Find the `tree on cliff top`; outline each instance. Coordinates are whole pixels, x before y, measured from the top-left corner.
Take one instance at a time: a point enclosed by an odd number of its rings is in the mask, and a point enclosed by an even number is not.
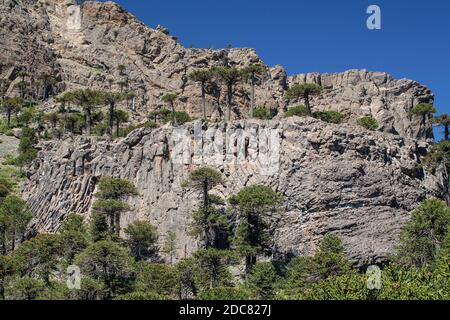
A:
[[[178,95],[174,93],[168,93],[164,95],[161,98],[162,101],[168,103],[170,107],[172,112],[172,117],[173,123],[176,127],[177,123],[177,120],[174,103],[178,97]]]
[[[212,80],[213,76],[212,72],[209,70],[195,70],[189,74],[189,78],[193,81],[200,83],[201,87],[202,106],[202,110],[203,120],[207,120],[206,111],[206,84],[210,81]]]
[[[309,116],[312,116],[312,110],[310,104],[310,97],[314,95],[320,95],[323,91],[322,87],[316,84],[310,83],[305,83],[303,84],[295,84],[290,88],[286,92],[284,98],[289,101],[290,100],[297,100],[303,97],[304,99],[305,105],[308,111]]]

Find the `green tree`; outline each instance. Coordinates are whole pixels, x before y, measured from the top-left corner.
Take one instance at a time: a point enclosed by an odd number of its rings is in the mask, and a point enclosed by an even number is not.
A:
[[[158,236],[156,227],[145,221],[136,221],[128,225],[128,226],[124,231],[127,236],[127,240],[126,241],[132,255],[137,261],[145,260],[155,255],[157,251],[156,242],[157,244]]]
[[[291,107],[286,111],[285,116],[285,117],[289,117],[296,116],[303,117],[308,115],[308,110],[305,106],[301,105],[297,106]]]
[[[257,85],[258,81],[260,81],[262,76],[267,72],[265,67],[259,64],[252,64],[246,67],[245,67],[241,70],[243,78],[246,82],[250,82],[251,90],[251,101],[250,116],[254,116],[255,102],[255,86]]]
[[[61,252],[57,235],[45,234],[39,234],[38,236],[22,243],[13,253],[13,257],[18,264],[21,275],[33,277],[38,277],[44,280],[46,284],[50,284],[50,275],[57,270],[58,258]]]
[[[71,265],[76,255],[84,250],[88,245],[89,241],[87,231],[83,221],[83,217],[76,214],[72,214],[67,218],[58,230],[60,247],[65,260],[67,265]]]
[[[163,296],[170,297],[174,296],[178,285],[176,269],[172,266],[162,264],[144,263],[142,262],[137,265],[136,279],[134,287],[134,290],[138,292],[151,292],[156,293]]]
[[[379,127],[379,125],[376,119],[370,116],[365,116],[367,117],[363,117],[357,120],[357,123],[361,126],[369,130],[374,131]]]
[[[445,169],[449,172],[450,166],[450,141],[440,141],[440,142],[432,146],[429,151],[422,159],[422,163],[425,168],[433,173],[434,173],[439,166],[443,165]]]
[[[5,298],[5,288],[6,280],[10,277],[16,272],[17,268],[17,266],[14,260],[10,256],[6,256],[0,255],[0,300],[4,300]]]
[[[436,199],[425,199],[411,214],[411,218],[402,231],[398,255],[398,261],[402,264],[409,266],[415,266],[419,267],[431,262],[437,257],[440,247],[447,233],[450,223],[450,210],[444,201]]]
[[[177,293],[178,299],[183,300],[189,299],[197,296],[198,292],[198,284],[196,280],[200,271],[195,259],[191,257],[192,258],[185,258],[178,262],[175,266],[177,277],[177,284],[178,282]]]
[[[195,212],[193,216],[193,222],[191,225],[191,235],[196,236],[204,236],[205,245],[207,248],[211,246],[218,248],[220,247],[220,236],[227,230],[228,224],[228,219],[222,210],[219,210],[213,206],[216,204],[221,204],[219,199],[209,194],[209,191],[218,184],[223,183],[222,174],[214,169],[207,167],[202,167],[191,172],[187,184],[201,191],[203,200],[202,207]]]
[[[72,134],[74,134],[76,129],[82,124],[84,120],[82,114],[78,112],[74,112],[72,113],[68,113],[64,119],[66,128],[68,128],[69,132]]]
[[[168,231],[167,235],[166,235],[164,244],[163,248],[163,252],[169,255],[170,266],[171,265],[173,264],[173,257],[176,251],[176,238],[177,238],[175,233],[171,231]]]
[[[322,92],[322,87],[316,84],[310,83],[306,83],[302,84],[295,84],[285,92],[285,99],[289,101],[290,100],[297,100],[301,98],[304,98],[305,105],[308,111],[308,115],[312,117],[312,110],[310,104],[310,97],[314,95],[320,95]]]
[[[211,81],[213,77],[211,70],[206,70],[202,69],[204,70],[196,70],[192,72],[188,75],[189,77],[192,81],[200,83],[201,87],[202,106],[202,110],[203,120],[205,121],[207,120],[206,109],[206,87],[207,83]]]
[[[120,126],[121,124],[129,121],[129,115],[126,111],[120,110],[116,110],[114,113],[114,119],[116,126],[116,136],[119,137],[120,135]]]
[[[190,173],[187,183],[187,185],[194,187],[202,192],[203,204],[203,208],[208,208],[210,198],[209,191],[217,185],[223,183],[222,174],[218,171],[212,168],[208,167],[202,167],[195,170]]]
[[[99,241],[106,240],[114,238],[115,240],[115,237],[111,231],[110,233],[110,228],[108,224],[107,217],[106,215],[102,213],[94,212],[92,215],[90,223],[90,235],[93,242],[97,242]]]
[[[231,121],[231,110],[233,105],[233,101],[234,89],[236,85],[241,79],[242,75],[239,69],[234,67],[217,67],[212,70],[215,75],[226,85],[227,89],[227,111],[225,121]]]
[[[102,95],[100,91],[89,89],[81,89],[71,92],[70,93],[72,101],[77,105],[81,107],[84,111],[86,119],[86,131],[87,135],[91,135],[91,129],[93,122],[93,110],[97,107],[103,103],[101,99]]]
[[[16,242],[17,238],[22,239],[25,233],[28,224],[32,217],[32,215],[29,210],[25,202],[20,198],[14,195],[8,195],[3,201],[0,205],[0,216],[2,216],[1,221],[8,221],[8,225],[5,230],[4,227],[0,227],[0,229],[4,230],[6,231],[7,235],[2,235],[3,239],[6,238],[10,240],[11,244],[11,251],[14,251],[16,247]]]
[[[13,97],[15,98],[10,98],[4,99],[2,105],[2,109],[5,113],[7,118],[7,126],[11,128],[11,116],[13,113],[17,113],[22,108],[24,104],[24,100],[23,99],[18,97]]]
[[[86,276],[82,276],[80,283],[80,289],[74,289],[70,294],[74,299],[81,300],[107,300],[110,296],[110,291],[102,281]]]
[[[269,213],[277,210],[282,201],[281,196],[269,187],[260,185],[246,186],[235,196],[230,197],[229,201],[236,213],[236,221],[237,225],[235,231],[233,242],[237,250],[245,257],[246,275],[250,272],[251,267],[256,263],[256,256],[269,248],[268,226],[263,218]]]
[[[420,103],[412,108],[411,113],[422,117],[422,126],[425,126],[426,124],[427,117],[428,117],[437,111],[436,110],[432,104],[426,103]]]
[[[177,94],[173,93],[167,93],[161,97],[161,100],[166,103],[168,103],[172,112],[172,119],[175,126],[177,125],[177,121],[174,103],[177,100],[178,96]]]
[[[109,106],[109,132],[112,137],[113,133],[114,121],[116,121],[117,125],[117,137],[118,135],[118,128],[122,120],[119,116],[119,114],[116,114],[116,105],[122,101],[126,98],[124,94],[116,92],[103,92],[101,97],[102,101],[102,103],[108,106]]]
[[[227,250],[219,250],[215,248],[210,248],[206,249],[202,249],[195,252],[193,256],[200,270],[203,275],[202,280],[206,280],[202,287],[211,289],[218,286],[231,285],[231,275],[228,269],[229,265],[234,263],[236,259],[234,252]]]
[[[450,115],[446,114],[443,114],[433,119],[433,123],[436,124],[436,125],[444,128],[444,137],[446,141],[448,141],[450,132],[449,130],[450,124]]]
[[[7,300],[34,300],[38,298],[42,293],[46,289],[45,284],[41,279],[37,279],[29,277],[16,277],[9,281],[5,291],[5,296]]]
[[[127,196],[138,195],[137,190],[133,183],[127,180],[123,179],[115,178],[105,176],[100,178],[99,185],[98,184],[99,191],[97,195],[99,198],[106,199],[121,199]]]
[[[247,286],[255,299],[262,300],[267,300],[274,299],[276,294],[275,285],[278,279],[278,277],[275,268],[272,263],[268,262],[257,262],[253,267],[245,282],[246,288]]]
[[[75,257],[75,264],[79,266],[83,275],[102,281],[111,291],[113,293],[118,293],[123,287],[127,285],[132,275],[132,270],[133,262],[131,258],[127,253],[126,249],[114,242],[110,241],[99,241],[90,245],[82,252]]]
[[[94,203],[92,208],[94,213],[102,214],[107,217],[109,221],[110,231],[118,236],[120,233],[120,224],[121,214],[130,210],[129,205],[120,200],[112,199],[99,199]]]
[[[343,119],[343,115],[339,112],[335,111],[325,111],[321,112],[315,112],[313,113],[313,117],[329,123],[333,123],[337,124],[341,123]]]
[[[44,116],[44,120],[50,123],[52,128],[56,128],[57,125],[59,120],[60,120],[60,115],[56,112],[49,112],[51,113],[46,113]]]

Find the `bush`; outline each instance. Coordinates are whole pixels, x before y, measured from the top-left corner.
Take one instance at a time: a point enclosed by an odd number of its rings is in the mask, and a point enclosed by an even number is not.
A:
[[[365,116],[367,117],[363,117],[357,120],[357,123],[361,126],[369,130],[373,130],[372,131],[376,130],[379,126],[379,125],[376,119],[370,116]]]
[[[199,295],[197,299],[200,300],[214,300],[219,301],[246,300],[250,300],[250,296],[247,291],[238,288],[228,287],[219,287],[215,288],[206,290]]]
[[[255,108],[253,111],[253,115],[251,115],[255,118],[263,120],[270,120],[272,117],[270,113],[266,108],[260,107],[259,108]]]
[[[314,118],[330,123],[334,123],[336,124],[341,123],[343,119],[343,115],[339,112],[335,111],[325,111],[321,112],[314,112],[313,115]]]
[[[175,115],[176,119],[178,124],[183,124],[191,121],[192,120],[190,116],[185,112],[176,112]],[[171,119],[171,116],[170,117]]]
[[[289,108],[289,110],[285,113],[285,117],[289,117],[296,116],[303,117],[308,115],[308,109],[303,105],[298,105],[300,106],[296,106]]]

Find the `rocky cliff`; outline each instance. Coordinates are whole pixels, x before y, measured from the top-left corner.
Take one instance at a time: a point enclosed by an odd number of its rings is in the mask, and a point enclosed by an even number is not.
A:
[[[283,257],[293,254],[309,254],[313,252],[320,238],[327,233],[335,233],[342,237],[351,258],[361,264],[382,260],[392,251],[402,226],[417,203],[428,196],[441,196],[443,192],[442,181],[438,176],[429,175],[417,166],[428,144],[390,134],[369,131],[348,124],[334,125],[311,119],[296,118],[280,121],[237,121],[227,127],[223,124],[211,124],[205,127],[199,121],[178,128],[138,129],[122,140],[113,142],[82,138],[69,141],[44,143],[34,168],[28,173],[30,177],[23,191],[31,208],[35,213],[34,226],[41,231],[55,231],[66,216],[73,212],[89,215],[98,178],[105,175],[129,179],[137,185],[140,195],[129,199],[133,209],[122,217],[123,226],[136,219],[146,219],[155,224],[162,235],[171,230],[177,233],[178,258],[191,253],[197,246],[197,241],[187,235],[192,213],[200,202],[200,195],[194,190],[183,188],[183,183],[191,170],[202,165],[214,166],[223,172],[227,182],[212,191],[223,198],[235,194],[242,186],[263,183],[285,196],[284,208],[269,219],[273,232],[275,254]]]
[[[335,74],[309,73],[289,76],[281,66],[266,66],[252,49],[203,49],[185,48],[163,27],[149,28],[112,2],[86,2],[80,7],[72,0],[4,0],[0,5],[0,79],[11,81],[5,93],[11,96],[16,95],[21,70],[30,74],[30,87],[36,91],[48,91],[50,98],[40,102],[39,109],[48,110],[56,108],[52,97],[66,90],[85,87],[125,91],[136,94],[132,104],[120,108],[129,108],[132,122],[144,122],[150,111],[162,107],[161,96],[169,91],[179,93],[176,108],[197,117],[200,113],[200,87],[186,77],[191,70],[223,65],[243,66],[253,63],[263,64],[266,70],[256,88],[256,105],[272,110],[276,115],[273,121],[246,120],[250,103],[249,84],[241,83],[236,86],[232,122],[227,125],[221,123],[226,90],[220,83],[207,89],[208,124],[195,122],[176,128],[138,129],[122,140],[112,142],[102,138],[74,137],[61,141],[41,142],[38,158],[26,172],[30,179],[24,184],[23,194],[34,214],[32,227],[39,231],[54,232],[68,214],[77,213],[89,216],[99,177],[107,175],[129,179],[137,185],[140,195],[129,199],[133,209],[122,217],[123,226],[136,219],[146,219],[155,224],[162,235],[171,229],[177,233],[177,258],[189,255],[199,243],[187,235],[191,216],[199,202],[199,195],[194,191],[182,187],[182,183],[193,169],[204,164],[219,168],[226,177],[226,184],[213,191],[224,198],[235,193],[244,186],[259,183],[269,185],[285,196],[284,208],[269,219],[272,228],[274,254],[280,257],[312,253],[323,235],[330,232],[340,235],[347,246],[349,256],[360,265],[383,260],[393,249],[401,227],[408,218],[408,212],[427,196],[442,196],[444,191],[442,175],[429,175],[420,168],[421,157],[427,152],[433,137],[430,123],[422,124],[422,118],[411,115],[410,111],[417,103],[434,101],[429,89],[412,80],[397,80],[385,73],[353,70]],[[319,83],[324,89],[323,95],[312,98],[313,110],[339,110],[345,117],[343,125],[329,124],[309,118],[284,119],[283,114],[288,106],[283,99],[284,92],[291,84],[305,82]],[[355,124],[361,116],[373,116],[381,125],[376,132],[368,131]]]
[[[8,93],[13,94],[14,84],[20,81],[19,71],[24,70],[36,76],[32,81],[37,89],[42,86],[39,74],[51,74],[56,82],[51,88],[56,93],[71,89],[83,87],[123,90],[135,94],[134,102],[128,106],[134,122],[143,122],[150,111],[163,106],[160,97],[169,91],[178,93],[180,98],[176,105],[177,109],[186,111],[195,116],[200,115],[200,90],[197,84],[188,80],[187,74],[194,69],[223,65],[243,66],[252,63],[263,63],[253,49],[224,49],[220,50],[185,48],[163,27],[152,29],[146,26],[112,2],[85,2],[82,7],[76,5],[74,0],[25,0],[21,1],[5,0],[0,6],[0,77],[13,80]],[[313,82],[321,84],[325,90],[322,96],[314,98],[312,104],[315,110],[332,109],[342,112],[351,121],[356,121],[357,117],[371,115],[379,121],[381,131],[421,139],[431,139],[432,133],[429,126],[421,126],[421,117],[411,117],[409,112],[414,105],[423,102],[432,102],[433,96],[430,90],[411,80],[396,80],[384,73],[353,70],[337,74],[322,74],[314,73],[288,76],[282,66],[266,67],[266,74],[261,77],[255,95],[257,105],[268,108],[281,115],[286,107],[283,95],[288,86],[295,82]],[[209,89],[207,109],[212,121],[222,118],[226,89],[220,85]],[[238,119],[247,118],[250,102],[249,85],[241,82],[235,89],[235,104],[232,117]],[[42,106],[46,109],[56,108],[51,99]],[[119,71],[118,65],[124,65],[125,71]]]

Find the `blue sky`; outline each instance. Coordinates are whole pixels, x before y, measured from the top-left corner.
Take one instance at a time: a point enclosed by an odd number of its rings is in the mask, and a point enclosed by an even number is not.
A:
[[[222,48],[230,44],[236,47],[253,47],[267,65],[282,64],[289,74],[308,72],[339,72],[354,68],[388,72],[396,78],[408,78],[413,79],[429,87],[436,95],[435,105],[439,113],[450,113],[450,0],[371,0],[346,0],[342,1],[330,0],[228,0],[224,1],[202,0],[179,0],[151,1],[120,0],[116,1],[142,21],[151,27],[161,24],[169,29],[172,35],[177,36],[182,44],[186,46]],[[367,7],[374,4],[381,8],[382,18],[382,30],[367,30],[366,21],[369,16],[366,12]]]

